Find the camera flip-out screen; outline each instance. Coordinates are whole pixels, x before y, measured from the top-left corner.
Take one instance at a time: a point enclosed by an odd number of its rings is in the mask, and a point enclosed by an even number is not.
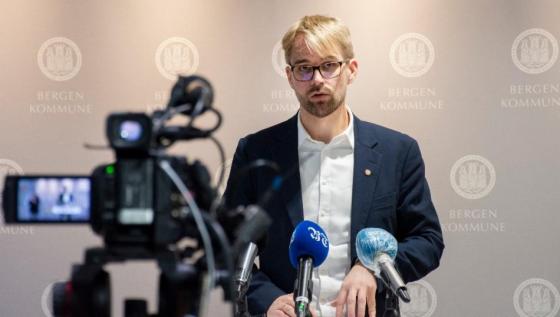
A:
[[[52,222],[61,223],[68,222],[72,223],[79,222],[88,222],[90,218],[91,200],[91,182],[89,177],[28,177],[24,176],[17,179],[17,213],[16,217],[18,222],[32,222],[36,223],[47,222]]]

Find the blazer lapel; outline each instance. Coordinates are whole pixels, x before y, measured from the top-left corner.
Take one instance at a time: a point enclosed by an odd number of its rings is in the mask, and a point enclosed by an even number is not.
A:
[[[285,202],[289,217],[294,228],[299,222],[303,221],[303,208],[300,177],[299,166],[298,140],[297,123],[297,114],[283,124],[276,135],[277,142],[275,142],[273,150],[275,153],[274,158],[277,158],[277,162],[281,169],[281,173],[285,178],[280,190],[282,196]]]
[[[356,255],[355,246],[355,239],[359,229],[365,225],[376,187],[379,173],[380,158],[381,154],[374,149],[377,143],[374,133],[366,124],[354,116],[354,132],[355,136],[354,165],[352,193],[351,214],[351,252],[352,260]]]

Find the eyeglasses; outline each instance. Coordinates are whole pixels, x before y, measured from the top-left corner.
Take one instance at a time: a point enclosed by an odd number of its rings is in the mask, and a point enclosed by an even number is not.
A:
[[[295,66],[290,65],[290,68],[293,74],[295,79],[299,81],[310,81],[314,76],[316,70],[318,70],[321,75],[324,79],[330,79],[339,76],[341,72],[342,65],[348,61],[346,60],[342,61],[334,61],[325,62],[317,66],[308,65],[304,64],[295,65]]]

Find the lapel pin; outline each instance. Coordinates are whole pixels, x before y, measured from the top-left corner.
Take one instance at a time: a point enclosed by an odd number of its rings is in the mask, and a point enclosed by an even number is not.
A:
[[[370,169],[366,169],[365,168],[364,173],[366,176],[370,176],[372,175],[372,171]]]

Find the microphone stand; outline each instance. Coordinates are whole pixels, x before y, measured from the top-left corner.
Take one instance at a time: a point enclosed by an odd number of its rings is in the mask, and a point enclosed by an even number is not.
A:
[[[240,262],[239,266],[235,275],[235,281],[236,297],[234,303],[234,317],[250,317],[248,310],[247,293],[249,286],[251,278],[251,268],[253,264],[258,248],[255,243],[249,243],[247,248],[242,254],[240,258]]]
[[[294,292],[295,312],[297,317],[307,317],[311,316],[309,308],[313,291],[313,282],[311,279],[313,267],[313,263],[311,257],[300,257],[299,260],[299,266],[295,283]]]
[[[382,270],[381,276],[382,275],[381,279],[386,287],[385,292],[385,311],[382,317],[400,317],[399,300],[398,296],[394,293],[389,285],[386,280],[387,277]]]
[[[238,298],[237,299],[234,304],[235,308],[235,317],[251,317],[251,316],[248,311],[247,295],[243,295],[242,297]]]
[[[385,294],[385,305],[386,309],[384,313],[383,317],[401,317],[399,308],[398,297],[394,295],[392,291],[386,291]]]

